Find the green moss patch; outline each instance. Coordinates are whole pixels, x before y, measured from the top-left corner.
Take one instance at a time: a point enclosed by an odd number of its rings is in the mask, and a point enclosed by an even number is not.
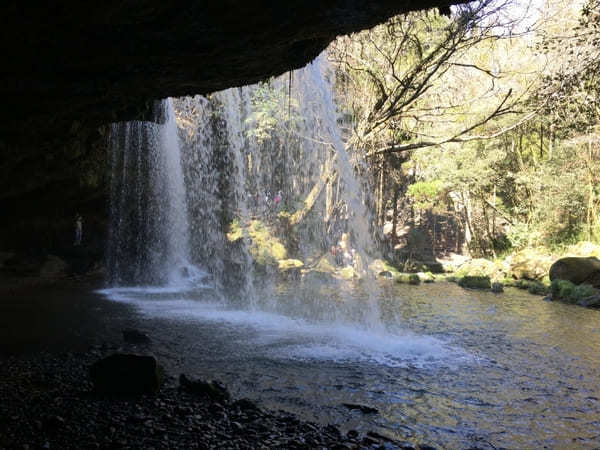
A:
[[[553,299],[575,304],[583,304],[591,297],[599,295],[600,291],[592,286],[587,284],[576,285],[567,280],[553,280],[550,288]]]
[[[476,289],[491,289],[491,281],[489,276],[464,276],[459,279],[458,283],[461,287],[465,288]]]
[[[257,220],[253,220],[244,228],[237,219],[231,223],[227,235],[227,239],[232,242],[238,241],[245,236],[249,236],[251,242],[249,250],[250,254],[258,264],[267,265],[278,265],[278,261],[286,259],[287,255],[286,249],[277,237],[273,234],[272,230],[261,221]]]
[[[414,273],[409,273],[411,274],[399,274],[396,279],[396,282],[401,284],[405,284],[416,285],[420,284],[421,280],[418,274]]]

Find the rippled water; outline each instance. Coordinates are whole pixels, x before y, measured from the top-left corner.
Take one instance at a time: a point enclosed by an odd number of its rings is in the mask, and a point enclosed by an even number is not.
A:
[[[134,304],[139,310],[139,328],[152,334],[156,345],[154,349],[171,370],[224,381],[236,395],[257,399],[266,407],[286,409],[312,420],[337,424],[346,429],[374,430],[392,437],[435,443],[445,448],[599,448],[600,440],[600,311],[550,302],[514,289],[502,295],[464,290],[447,282],[415,287],[382,283],[378,296],[383,323],[380,327],[361,325],[361,311],[352,311],[361,301],[343,303],[349,298],[359,300],[367,294],[360,286],[286,286],[263,303],[263,312],[243,310],[216,300],[210,288],[183,292],[167,288],[114,289],[102,291],[111,300]],[[378,408],[377,415],[348,410],[342,403],[353,403]],[[337,311],[350,309],[350,313],[341,318]]]

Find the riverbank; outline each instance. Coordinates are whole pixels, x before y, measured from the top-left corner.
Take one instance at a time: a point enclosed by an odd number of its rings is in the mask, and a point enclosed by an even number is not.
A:
[[[335,426],[322,426],[301,420],[288,413],[264,411],[250,401],[242,400],[220,403],[179,390],[172,376],[168,377],[166,385],[156,395],[127,398],[110,397],[94,394],[87,376],[87,367],[111,348],[95,348],[83,353],[65,353],[58,355],[43,353],[26,356],[14,356],[3,358],[0,370],[0,447],[14,449],[54,448],[65,449],[102,448],[213,448],[217,449],[260,448],[415,448],[407,444],[395,443],[373,433],[349,432],[343,436]]]

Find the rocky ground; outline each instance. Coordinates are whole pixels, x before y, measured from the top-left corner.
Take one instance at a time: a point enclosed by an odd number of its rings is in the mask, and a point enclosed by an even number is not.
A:
[[[46,353],[4,357],[0,368],[0,448],[30,449],[139,448],[151,449],[180,448],[208,448],[229,449],[262,448],[328,448],[335,449],[358,448],[416,448],[408,443],[394,442],[373,433],[361,434],[352,430],[343,436],[335,426],[323,426],[301,420],[287,413],[264,411],[248,400],[238,399],[217,401],[202,395],[185,392],[173,376],[167,376],[165,384],[157,394],[132,397],[112,397],[94,393],[88,374],[88,366],[99,358],[115,350],[108,347],[101,347],[82,352],[57,355]]]

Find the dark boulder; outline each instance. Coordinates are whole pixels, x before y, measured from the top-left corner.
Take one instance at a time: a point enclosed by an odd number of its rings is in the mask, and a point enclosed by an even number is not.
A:
[[[577,302],[578,305],[588,307],[592,307],[596,308],[600,307],[600,294],[596,294],[582,299]]]
[[[500,293],[504,292],[504,287],[502,283],[498,282],[494,282],[492,283],[491,284],[491,291],[495,293]]]
[[[94,390],[99,393],[109,394],[128,395],[148,394],[157,392],[161,384],[162,378],[162,370],[153,356],[146,356],[131,354],[126,354],[116,353],[94,363],[89,370],[89,374],[94,386]]]
[[[576,285],[581,284],[588,284],[600,289],[600,260],[595,257],[566,257],[558,260],[550,267],[549,276],[551,281],[559,279],[569,281]]]
[[[386,270],[378,273],[378,277],[383,278],[389,279],[393,279],[393,275],[391,271]]]
[[[181,374],[179,379],[180,385],[180,389],[191,394],[207,397],[214,401],[221,402],[226,402],[230,400],[230,395],[226,387],[219,382],[212,380],[208,381],[196,380],[192,380],[188,378],[183,374]]]

